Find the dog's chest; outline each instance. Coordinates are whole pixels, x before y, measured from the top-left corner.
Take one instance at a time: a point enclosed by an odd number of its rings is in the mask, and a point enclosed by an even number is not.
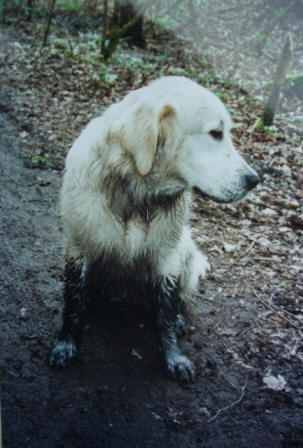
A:
[[[153,255],[160,251],[163,244],[173,243],[173,239],[171,235],[174,226],[171,226],[165,217],[159,216],[153,219],[144,219],[140,216],[135,216],[125,222],[120,222],[119,226],[112,227],[112,232],[109,232],[103,235],[104,247],[114,248],[115,252],[120,253],[122,258],[133,259],[143,253],[147,256],[151,252]]]
[[[147,222],[145,222],[138,218],[136,218],[131,220],[123,225],[123,238],[127,249],[133,253],[133,255],[140,251],[147,245],[148,245],[153,236],[154,230]]]

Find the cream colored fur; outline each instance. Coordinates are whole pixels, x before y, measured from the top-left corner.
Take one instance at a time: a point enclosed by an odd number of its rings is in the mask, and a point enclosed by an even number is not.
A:
[[[151,261],[154,277],[162,276],[173,281],[180,279],[180,294],[184,299],[194,293],[199,279],[209,269],[209,264],[192,239],[189,223],[191,196],[194,189],[219,202],[228,202],[239,199],[247,192],[243,183],[243,176],[254,173],[235,150],[230,137],[231,120],[224,106],[216,96],[197,84],[183,77],[165,77],[129,94],[120,102],[109,107],[104,114],[91,121],[73,145],[66,160],[66,168],[61,196],[61,210],[67,238],[67,257],[82,264],[85,271],[98,257],[115,254],[118,264],[132,266],[133,260],[142,256]],[[156,198],[176,198],[169,207],[165,208],[159,199],[159,206]],[[210,132],[221,128],[223,135],[221,142],[213,138]]]

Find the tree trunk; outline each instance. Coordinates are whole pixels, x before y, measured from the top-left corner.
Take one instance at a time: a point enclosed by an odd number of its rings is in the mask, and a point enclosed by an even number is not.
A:
[[[43,48],[46,45],[48,36],[49,34],[51,22],[55,6],[56,2],[56,0],[50,0],[48,11],[48,15],[47,22],[44,34],[43,44]]]
[[[129,0],[115,0],[112,16],[109,22],[108,17],[108,4],[107,0],[104,0],[104,24],[102,41],[101,46],[101,52],[105,60],[109,59],[115,51],[119,41],[123,36],[128,36],[129,30],[132,30],[131,36],[133,36],[133,43],[139,46],[145,45],[145,41],[143,37],[142,24],[143,26],[143,18],[141,14],[136,12]]]
[[[35,5],[35,0],[27,0],[27,12],[26,10],[27,16],[27,18],[30,22],[32,19],[32,15],[33,9]]]
[[[281,90],[283,82],[285,78],[289,67],[291,62],[293,51],[293,44],[291,36],[289,32],[281,57],[274,77],[273,86],[270,95],[266,104],[264,110],[262,121],[264,126],[271,126],[277,109]]]
[[[131,44],[141,48],[145,48],[146,44],[145,39],[143,33],[143,16],[140,14],[138,15],[132,2],[128,0],[120,0],[121,6],[120,26],[122,27],[127,26],[121,37],[124,38]],[[130,27],[126,25],[131,24]]]

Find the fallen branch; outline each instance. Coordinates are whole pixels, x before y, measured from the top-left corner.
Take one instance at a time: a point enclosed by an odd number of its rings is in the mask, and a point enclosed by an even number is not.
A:
[[[293,326],[298,329],[301,329],[302,325],[302,319],[299,317],[291,313],[286,310],[283,310],[268,301],[268,300],[264,299],[257,294],[253,289],[252,291],[256,298],[266,307],[276,314],[282,319],[283,319],[289,323]]]
[[[229,409],[233,407],[237,404],[241,402],[244,396],[244,392],[246,388],[247,384],[247,376],[244,384],[241,388],[241,394],[239,398],[234,402],[218,410],[214,416],[206,422],[209,423],[210,423],[213,421],[218,417],[220,413]]]

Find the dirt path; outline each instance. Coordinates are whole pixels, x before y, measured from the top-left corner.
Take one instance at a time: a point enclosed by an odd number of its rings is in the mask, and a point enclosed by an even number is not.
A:
[[[61,300],[63,251],[62,234],[57,214],[57,199],[61,175],[50,170],[33,169],[26,166],[26,156],[19,146],[18,136],[22,131],[17,108],[7,100],[4,83],[0,92],[0,116],[1,236],[0,259],[1,268],[0,365],[3,371],[2,398],[4,447],[52,448],[65,447],[132,448],[136,447],[187,448],[301,448],[303,444],[303,392],[302,366],[297,358],[283,359],[259,338],[259,352],[254,351],[251,339],[257,307],[252,295],[245,297],[247,304],[241,308],[238,297],[230,295],[228,302],[223,296],[223,288],[231,288],[232,277],[227,279],[228,267],[212,276],[205,282],[203,299],[197,307],[196,330],[183,341],[185,349],[197,366],[197,382],[188,385],[176,384],[165,378],[159,363],[157,344],[149,317],[139,310],[131,313],[95,306],[91,310],[79,359],[68,370],[51,370],[46,363],[49,350],[60,323],[62,304]],[[266,387],[261,378],[270,365],[284,376],[288,386],[278,391]],[[30,128],[27,143],[30,148],[36,145],[34,131]],[[239,277],[237,289],[243,291],[243,278]],[[215,303],[212,299],[220,289],[222,293]],[[236,356],[242,353],[244,362]],[[230,328],[222,324],[231,322]]]

